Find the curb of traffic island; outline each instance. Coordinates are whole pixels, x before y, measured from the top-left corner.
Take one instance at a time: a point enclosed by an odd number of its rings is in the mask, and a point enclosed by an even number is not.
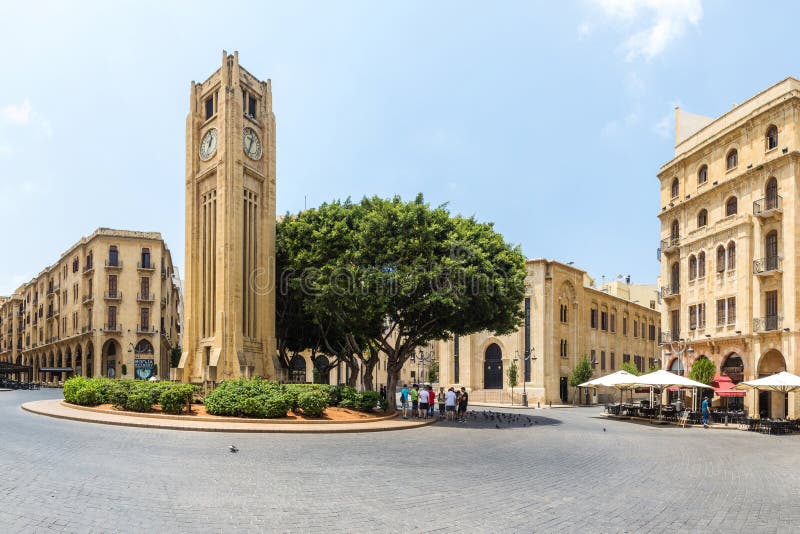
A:
[[[121,410],[107,410],[94,407],[75,405],[62,400],[59,404],[66,408],[86,411],[109,415],[118,415],[131,417],[152,418],[167,420],[176,420],[206,422],[218,423],[225,422],[260,424],[280,424],[284,425],[301,424],[366,424],[395,419],[400,413],[389,415],[356,420],[298,420],[264,419],[224,416],[216,416],[212,417],[204,416],[175,415],[159,413],[146,413]]]
[[[352,433],[402,430],[423,427],[436,423],[435,419],[428,421],[406,421],[398,419],[399,414],[366,421],[316,421],[312,422],[302,421],[278,421],[252,420],[240,418],[223,418],[227,420],[216,420],[206,417],[199,420],[194,416],[172,416],[157,414],[145,414],[126,412],[119,414],[101,410],[93,410],[68,404],[58,399],[34,401],[22,404],[21,409],[30,413],[61,419],[107,425],[170,430],[210,432],[253,433]]]

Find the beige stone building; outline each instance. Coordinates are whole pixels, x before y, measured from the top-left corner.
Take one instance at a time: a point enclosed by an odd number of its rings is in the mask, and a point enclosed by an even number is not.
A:
[[[259,80],[239,65],[238,52],[230,55],[223,51],[221,67],[202,83],[192,83],[186,129],[186,256],[185,289],[186,295],[184,351],[177,371],[180,379],[195,383],[213,383],[241,376],[275,377],[275,296],[274,279],[276,200],[275,119],[272,109],[271,82]]]
[[[737,382],[783,371],[799,372],[797,287],[798,273],[796,232],[800,142],[800,81],[789,77],[714,119],[676,111],[676,142],[674,158],[663,166],[657,175],[660,182],[661,266],[665,367],[680,373],[689,369],[698,358],[712,359],[718,371]],[[768,394],[747,393],[746,402],[750,412],[773,416],[799,417],[798,395]],[[676,341],[683,340],[691,350],[681,353]]]
[[[56,383],[71,375],[148,378],[153,373],[164,377],[168,371],[170,350],[179,344],[181,302],[170,253],[159,233],[115,230],[101,228],[71,247],[53,264],[44,269],[36,278],[21,286],[9,297],[0,298],[0,361],[32,367],[28,380]]]
[[[623,362],[630,361],[643,371],[655,364],[659,356],[660,315],[656,287],[615,282],[598,287],[586,272],[573,266],[550,260],[537,259],[527,261],[526,297],[522,305],[526,311],[525,324],[516,332],[503,336],[485,332],[436,343],[435,348],[440,367],[440,381],[442,385],[460,385],[471,389],[473,401],[508,402],[512,399],[506,371],[516,358],[519,371],[519,385],[515,388],[516,402],[520,401],[523,378],[530,403],[563,403],[604,401],[606,397],[574,399],[575,389],[568,387],[568,378],[578,362],[584,355],[592,360],[595,378],[621,369]]]

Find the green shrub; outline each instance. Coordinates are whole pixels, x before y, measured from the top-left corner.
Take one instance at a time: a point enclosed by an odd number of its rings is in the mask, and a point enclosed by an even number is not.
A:
[[[356,401],[353,399],[344,399],[339,402],[338,407],[342,408],[351,409],[355,409],[356,407]]]
[[[374,391],[364,391],[358,394],[355,407],[360,411],[367,412],[372,412],[376,406],[380,406],[382,400],[379,393]]]
[[[269,418],[278,418],[285,417],[291,406],[291,398],[283,393],[279,393],[265,397],[264,404],[264,417]]]
[[[284,417],[296,402],[294,394],[287,392],[280,386],[274,382],[254,378],[254,379],[241,379],[224,382],[208,395],[204,401],[207,413],[214,415],[258,417],[264,418]]]
[[[184,407],[189,405],[197,388],[193,385],[189,384],[170,384],[171,387],[162,388],[158,401],[164,413],[173,414],[178,414],[182,413]]]
[[[108,388],[107,379],[97,378],[88,378],[77,376],[69,379],[65,382],[63,390],[64,399],[69,403],[86,406],[96,406],[107,402],[108,394]]]
[[[356,402],[357,391],[353,388],[349,386],[334,386],[330,388],[330,405],[332,406],[353,407]],[[340,404],[345,401],[345,405]]]
[[[330,400],[330,393],[320,390],[310,389],[305,391],[299,395],[299,407],[302,411],[304,415],[311,417],[318,417],[322,416],[325,410],[329,406]]]
[[[322,384],[287,384],[283,386],[283,390],[291,399],[292,404],[291,409],[294,411],[299,408],[299,396],[304,393],[310,391],[320,392],[330,397],[331,386]]]
[[[143,389],[140,389],[131,391],[127,398],[127,402],[125,408],[128,410],[138,412],[147,412],[151,410],[153,404],[152,400],[152,396],[150,392]]]

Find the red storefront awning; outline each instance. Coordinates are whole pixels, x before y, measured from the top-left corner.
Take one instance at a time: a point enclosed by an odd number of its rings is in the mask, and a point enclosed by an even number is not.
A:
[[[733,389],[734,385],[732,381],[728,376],[722,375],[718,375],[713,378],[711,384],[716,395],[720,397],[744,397],[746,392]]]

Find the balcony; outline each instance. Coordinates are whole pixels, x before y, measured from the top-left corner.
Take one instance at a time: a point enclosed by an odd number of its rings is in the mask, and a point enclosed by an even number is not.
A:
[[[167,301],[166,297],[162,297],[160,303],[161,308],[166,308],[167,302]]]
[[[780,218],[782,214],[782,196],[775,196],[773,197],[766,197],[758,200],[753,203],[753,214],[763,221],[773,218]]]
[[[673,298],[679,296],[680,290],[679,284],[673,284],[661,287],[661,295],[663,299]]]
[[[89,333],[93,330],[91,326],[82,326],[81,329],[81,334],[84,334]]]
[[[158,331],[155,326],[139,325],[137,325],[136,330],[137,334],[147,334],[152,335],[158,333]]]
[[[107,300],[116,301],[120,301],[122,298],[122,292],[120,291],[108,291],[104,293],[104,299]]]
[[[113,261],[107,259],[106,261],[105,259],[105,268],[108,270],[117,270],[122,269],[123,265],[123,263],[121,260],[117,260]]]
[[[164,279],[168,278],[167,268],[162,268],[161,271],[161,277]]]
[[[121,333],[122,331],[122,325],[120,324],[104,324],[102,331],[106,333]]]
[[[674,331],[662,331],[661,336],[661,344],[667,344],[671,342],[676,342],[680,340],[680,333],[679,329]]]
[[[767,315],[769,316],[753,318],[753,332],[763,332],[776,331],[780,329],[782,320],[782,316],[776,315]]]
[[[660,249],[662,253],[666,254],[672,252],[677,251],[680,245],[680,236],[672,236],[666,239],[661,240],[661,245]]]
[[[155,265],[151,262],[138,262],[137,265],[137,269],[141,271],[155,271]]]
[[[90,275],[94,270],[93,262],[84,266],[83,271],[83,275]]]
[[[753,274],[759,276],[770,276],[776,274],[780,274],[782,271],[782,258],[777,256],[772,256],[766,258],[758,259],[753,261]]]
[[[137,293],[137,301],[140,302],[154,302],[155,298],[154,293]]]
[[[56,342],[60,340],[61,339],[57,336],[53,337],[47,338],[45,340],[45,344],[51,344]]]
[[[46,293],[47,297],[50,297],[54,295],[58,292],[60,287],[59,284],[55,284],[49,286]]]
[[[92,303],[94,299],[93,294],[88,294],[90,295],[84,295],[82,298],[82,303],[84,304],[88,304]]]

